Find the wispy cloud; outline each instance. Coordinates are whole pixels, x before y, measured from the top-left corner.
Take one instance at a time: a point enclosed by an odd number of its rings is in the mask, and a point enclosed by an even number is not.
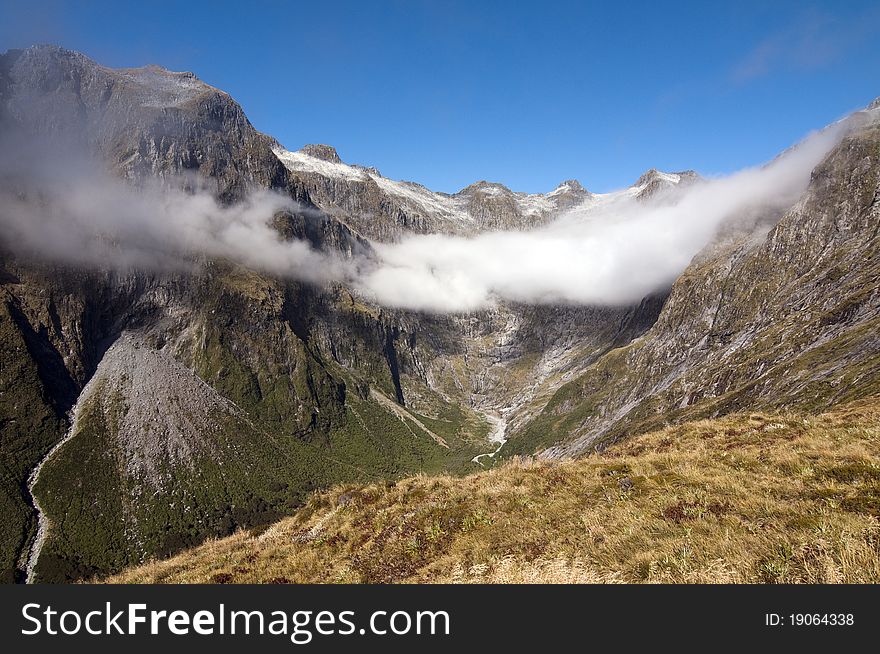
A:
[[[340,282],[382,305],[432,312],[464,312],[488,308],[503,300],[528,303],[627,304],[670,285],[723,225],[744,215],[774,215],[794,203],[809,183],[810,173],[839,139],[847,124],[842,123],[814,135],[765,166],[692,185],[670,201],[642,202],[621,196],[594,206],[590,211],[568,213],[541,229],[493,232],[469,238],[443,235],[414,236],[393,244],[373,244],[373,252],[346,257],[337,252],[316,250],[304,240],[283,241],[269,223],[280,212],[300,209],[280,194],[262,191],[233,206],[221,206],[207,190],[186,191],[146,183],[138,188],[52,151],[0,147],[0,238],[5,246],[26,255],[103,268],[197,269],[202,258],[221,258],[276,275],[317,283]]]
[[[880,11],[870,10],[853,17],[843,19],[836,16],[831,16],[811,10],[801,15],[788,26],[768,36],[756,44],[731,70],[730,77],[734,83],[742,84],[781,71],[807,71],[818,70],[837,63],[852,49],[874,34],[880,25]]]
[[[125,269],[193,271],[202,257],[226,259],[268,273],[319,283],[351,277],[350,260],[315,250],[306,240],[283,241],[270,222],[281,213],[302,213],[305,209],[280,193],[257,190],[235,205],[220,205],[211,189],[200,186],[194,178],[185,177],[162,184],[157,180],[145,180],[137,187],[108,173],[77,148],[41,143],[36,138],[23,143],[18,135],[0,138],[0,244],[18,254],[70,264]]]

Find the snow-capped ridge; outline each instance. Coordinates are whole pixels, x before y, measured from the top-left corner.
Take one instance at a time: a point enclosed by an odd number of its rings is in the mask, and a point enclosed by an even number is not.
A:
[[[452,194],[433,191],[416,182],[393,180],[382,176],[377,168],[344,163],[334,147],[324,144],[309,144],[296,151],[290,151],[277,144],[272,150],[290,172],[308,177],[314,184],[318,178],[324,180],[315,190],[314,200],[325,210],[348,216],[352,227],[369,237],[381,240],[398,238],[408,233],[432,233],[471,234],[494,229],[526,229],[541,225],[567,211],[590,211],[596,207],[621,200],[646,198],[698,176],[692,171],[668,173],[653,168],[647,171],[631,187],[603,194],[595,194],[588,191],[575,179],[564,180],[552,192],[531,194],[513,191],[503,184],[484,180],[477,181]],[[336,205],[333,200],[339,196],[337,191],[329,191],[321,198],[323,184],[329,184],[332,189],[341,182],[351,184],[349,192],[363,200],[351,200],[348,206]],[[382,214],[403,216],[401,225],[388,227],[375,222],[376,210],[366,206],[382,206]],[[363,202],[368,195],[377,205]]]
[[[561,182],[554,190],[547,194],[549,196],[558,195],[564,193],[573,193],[580,194],[589,193],[577,179],[569,179]]]
[[[689,170],[674,172],[669,172],[661,171],[655,168],[650,168],[638,178],[632,187],[644,187],[652,183],[658,183],[672,185],[677,185],[683,182],[692,181],[698,179],[699,175],[693,170]]]
[[[488,195],[512,194],[513,192],[503,184],[495,182],[490,182],[485,180],[481,180],[466,186],[454,195],[462,196],[471,195],[475,193],[482,193]]]
[[[293,172],[318,174],[330,178],[357,181],[366,181],[368,174],[362,170],[344,163],[317,157],[310,154],[304,149],[297,151],[290,151],[278,146],[272,150],[278,158],[289,170]]]
[[[312,157],[333,163],[343,163],[336,150],[333,146],[322,144],[307,144],[298,151]]]

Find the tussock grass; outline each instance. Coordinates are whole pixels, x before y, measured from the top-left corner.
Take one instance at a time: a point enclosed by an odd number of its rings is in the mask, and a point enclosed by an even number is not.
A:
[[[267,583],[337,582],[714,583],[871,583],[880,581],[880,398],[871,398],[818,416],[749,414],[692,422],[632,438],[599,455],[568,462],[518,460],[469,477],[417,476],[395,483],[342,486],[314,496],[299,512],[262,532],[243,532],[208,543],[167,560],[150,563],[109,579],[113,582],[168,583],[216,582]]]

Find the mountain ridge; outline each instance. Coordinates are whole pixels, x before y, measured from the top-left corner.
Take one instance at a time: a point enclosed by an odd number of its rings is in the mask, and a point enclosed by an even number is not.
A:
[[[589,192],[576,180],[565,180],[549,192],[533,194],[512,191],[501,183],[478,180],[454,193],[435,192],[416,182],[391,180],[382,176],[376,168],[344,163],[333,146],[322,144],[309,144],[296,151],[290,151],[277,144],[273,150],[290,172],[302,180],[321,209],[337,217],[363,235],[381,241],[394,241],[409,233],[433,233],[471,235],[489,230],[510,229],[525,230],[545,224],[566,211],[590,209],[592,199],[600,197],[607,202],[623,196],[644,199],[669,191],[682,182],[689,185],[700,178],[695,172],[663,173],[655,169],[648,170],[631,186],[615,192],[596,194]],[[394,225],[376,225],[369,218],[382,213],[393,216]]]

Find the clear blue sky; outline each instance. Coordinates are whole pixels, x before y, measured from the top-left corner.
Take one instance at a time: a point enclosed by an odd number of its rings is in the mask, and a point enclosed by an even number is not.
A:
[[[546,192],[565,178],[577,178],[590,190],[603,191],[628,184],[649,166],[669,170],[693,168],[705,174],[722,173],[765,161],[799,138],[880,95],[880,7],[877,2],[538,2],[179,2],[0,2],[0,50],[48,41],[78,50],[109,66],[135,66],[153,62],[175,70],[189,70],[238,99],[255,126],[293,149],[314,141],[335,145],[345,161],[377,166],[388,177],[414,180],[449,193],[479,179],[499,181],[519,191]]]

